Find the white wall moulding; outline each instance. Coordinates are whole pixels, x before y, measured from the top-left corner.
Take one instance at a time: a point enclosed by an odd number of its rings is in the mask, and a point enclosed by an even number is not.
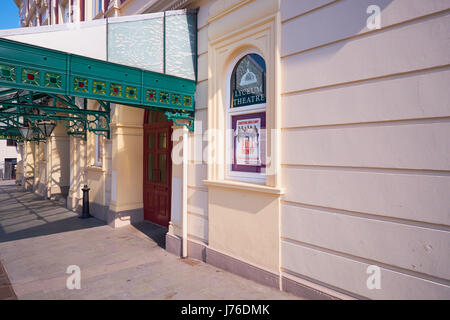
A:
[[[264,193],[270,195],[276,196],[280,196],[284,194],[284,190],[281,188],[272,187],[264,185],[260,185],[252,183],[247,183],[238,181],[224,180],[203,180],[203,182],[206,186],[216,188],[223,188],[230,189],[238,191],[240,190],[244,191],[249,191],[259,193]]]

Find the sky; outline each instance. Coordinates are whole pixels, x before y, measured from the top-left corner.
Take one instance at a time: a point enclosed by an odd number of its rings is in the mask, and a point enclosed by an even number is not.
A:
[[[0,0],[0,29],[7,29],[18,28],[19,26],[19,12],[18,8],[14,2],[13,0]]]

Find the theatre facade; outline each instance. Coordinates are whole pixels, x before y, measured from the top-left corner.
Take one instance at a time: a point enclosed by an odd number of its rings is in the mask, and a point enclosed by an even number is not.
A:
[[[314,299],[450,299],[450,90],[450,0],[303,0],[129,1],[108,1],[102,19],[0,31],[1,136],[18,140],[17,183],[41,196],[63,202],[70,209],[81,212],[84,186],[89,187],[90,214],[115,228],[147,221],[167,228],[166,250],[177,255],[198,259],[269,286]]]

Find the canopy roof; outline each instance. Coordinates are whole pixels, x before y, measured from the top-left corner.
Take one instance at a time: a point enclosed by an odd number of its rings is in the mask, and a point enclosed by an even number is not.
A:
[[[18,116],[28,114],[23,110],[34,109],[41,109],[44,114],[54,114],[64,112],[68,114],[87,114],[92,113],[86,107],[82,108],[75,103],[74,97],[98,100],[104,108],[103,112],[108,113],[107,121],[109,126],[109,103],[117,103],[134,107],[152,109],[166,112],[167,117],[174,120],[181,119],[190,121],[188,125],[193,130],[193,117],[195,108],[194,97],[196,85],[195,81],[165,74],[140,69],[115,63],[104,61],[0,38],[0,88],[0,121],[5,125],[4,117],[10,119],[12,114]],[[62,110],[52,109],[56,107],[57,99],[69,107]],[[47,98],[51,98],[54,102],[53,107],[42,103]],[[7,120],[8,127],[19,125],[20,121],[14,124]],[[7,129],[0,125],[1,130]]]

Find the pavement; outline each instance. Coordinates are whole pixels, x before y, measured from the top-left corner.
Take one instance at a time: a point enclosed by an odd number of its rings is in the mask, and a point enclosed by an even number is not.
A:
[[[221,300],[300,299],[302,298],[251,281],[196,260],[180,258],[164,250],[166,229],[148,222],[137,225],[113,229],[95,218],[79,219],[77,214],[67,209],[56,202],[43,199],[32,193],[24,191],[10,182],[0,182],[0,299],[168,299]],[[75,288],[77,273],[71,273],[78,267],[80,271],[80,289]]]
[[[8,277],[5,270],[0,261],[0,300],[17,300],[17,298],[12,287]]]

